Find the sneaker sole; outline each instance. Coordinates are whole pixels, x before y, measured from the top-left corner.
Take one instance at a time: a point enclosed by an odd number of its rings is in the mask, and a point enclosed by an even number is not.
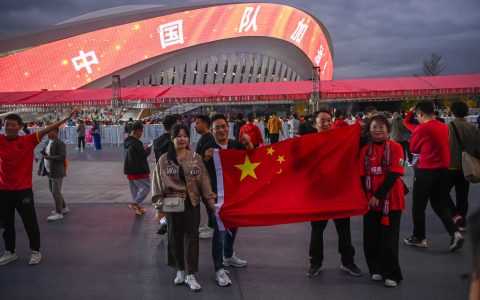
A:
[[[185,285],[188,287],[190,291],[195,292],[200,292],[201,291],[201,287],[200,289],[193,289],[188,285],[189,284],[185,282]]]
[[[178,286],[185,284],[185,282],[183,281],[181,282],[174,282],[175,285]]]
[[[450,247],[450,251],[454,251],[459,249],[463,246],[465,239],[463,238],[461,239],[459,239],[456,244]]]
[[[404,244],[406,245],[415,247],[420,248],[428,248],[428,245],[424,244],[417,244],[408,242],[404,240]]]
[[[216,280],[219,286],[222,287],[227,287],[232,285],[232,283],[230,282],[227,283],[222,285],[218,280]]]
[[[358,277],[362,276],[363,274],[364,273],[360,273],[358,274],[353,272],[347,268],[342,265],[341,264],[340,269],[348,273],[353,276]]]
[[[7,261],[1,262],[0,265],[1,266],[5,265],[14,261],[18,259],[18,257],[14,257],[16,258],[13,258]]]
[[[314,277],[318,275],[324,270],[324,267],[321,267],[320,269],[313,274],[310,274],[307,272],[306,276],[310,277]]]
[[[243,268],[247,266],[247,264],[241,265],[236,265],[225,262],[223,262],[223,266],[228,267]]]

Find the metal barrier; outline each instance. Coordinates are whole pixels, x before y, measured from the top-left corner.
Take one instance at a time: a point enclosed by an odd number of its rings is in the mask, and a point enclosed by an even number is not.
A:
[[[101,125],[100,128],[101,143],[109,145],[121,145],[126,137],[123,125]],[[144,131],[141,140],[144,143],[152,143],[154,139],[162,135],[165,131],[162,124],[151,124],[144,126]],[[60,128],[59,135],[62,140],[67,144],[77,144],[77,134],[75,126],[66,126]],[[200,136],[195,130],[194,126],[191,126],[190,135],[190,140],[193,145],[199,140]],[[86,126],[86,144],[91,145],[93,144],[91,130],[92,126]],[[288,138],[288,123],[283,123],[283,131],[285,136],[280,135],[280,140],[284,140]],[[265,141],[265,136],[264,123],[260,122],[255,124],[260,128],[261,133]],[[233,139],[233,123],[230,123],[229,138]],[[43,129],[43,127],[38,127],[36,128],[29,128],[32,133]]]

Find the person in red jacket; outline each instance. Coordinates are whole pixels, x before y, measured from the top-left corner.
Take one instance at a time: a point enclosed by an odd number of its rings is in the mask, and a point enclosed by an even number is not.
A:
[[[349,123],[344,119],[344,115],[343,111],[339,110],[336,110],[334,116],[335,116],[335,120],[333,123],[333,128],[339,128],[349,126]]]
[[[359,159],[359,166],[366,196],[370,210],[364,217],[364,228],[363,235],[365,256],[372,280],[377,281],[385,280],[384,284],[388,287],[395,287],[403,279],[400,267],[398,249],[401,218],[402,212],[405,208],[404,186],[401,178],[404,174],[404,155],[402,145],[388,138],[388,134],[390,127],[388,120],[384,115],[378,114],[369,119],[368,127],[372,141],[362,148]]]
[[[245,134],[248,134],[255,148],[257,148],[263,145],[264,141],[260,130],[258,126],[254,124],[254,117],[250,114],[247,118],[247,124],[241,127],[239,136],[241,137]]]
[[[450,156],[449,133],[447,125],[437,120],[434,113],[434,106],[432,102],[422,101],[415,108],[410,110],[406,117],[405,122],[406,127],[412,131],[412,136],[410,142],[410,149],[414,157],[414,174],[413,197],[412,213],[414,226],[413,235],[409,238],[404,239],[404,243],[408,245],[423,248],[427,248],[427,244],[425,232],[425,210],[429,199],[434,212],[438,215],[446,229],[451,236],[451,240],[449,250],[453,251],[461,248],[464,242],[464,238],[458,231],[453,221],[453,217],[448,205],[449,201],[449,185],[448,170],[450,163]],[[420,125],[412,124],[412,115],[415,110]]]

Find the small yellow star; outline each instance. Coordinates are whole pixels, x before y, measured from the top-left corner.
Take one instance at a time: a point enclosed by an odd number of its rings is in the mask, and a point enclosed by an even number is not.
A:
[[[274,155],[272,154],[276,151],[272,148],[274,147],[271,147],[267,149],[267,154],[270,155]]]
[[[283,154],[282,156],[278,156],[277,162],[278,161],[281,165],[284,161],[285,163],[285,159]]]
[[[242,172],[240,180],[241,182],[245,177],[250,176],[256,179],[257,179],[254,169],[259,166],[262,163],[251,163],[247,154],[245,158],[244,164],[240,165],[234,165],[234,166],[242,171]]]

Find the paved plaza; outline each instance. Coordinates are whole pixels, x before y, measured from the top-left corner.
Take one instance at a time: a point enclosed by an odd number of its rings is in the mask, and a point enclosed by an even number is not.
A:
[[[17,246],[18,260],[0,268],[0,299],[223,299],[297,299],[466,299],[472,263],[469,238],[461,250],[452,254],[448,250],[450,238],[429,205],[427,212],[427,229],[428,249],[416,249],[400,244],[400,259],[404,280],[397,288],[390,289],[370,280],[368,274],[356,279],[340,270],[340,256],[337,251],[337,237],[332,221],[327,227],[325,234],[325,270],[315,278],[307,278],[310,223],[303,223],[266,227],[240,228],[235,247],[238,256],[249,261],[245,269],[229,269],[233,283],[231,287],[221,288],[216,284],[211,254],[211,240],[200,240],[200,262],[197,280],[202,286],[201,293],[191,293],[186,286],[177,287],[172,283],[176,272],[166,266],[166,238],[157,235],[153,209],[147,204],[147,214],[140,217],[133,214],[127,207],[130,197],[127,180],[123,173],[123,148],[115,146],[96,151],[89,149],[84,153],[77,153],[72,145],[68,145],[69,174],[64,180],[63,193],[71,211],[63,220],[49,223],[45,220],[55,205],[48,191],[46,179],[36,176],[35,163],[33,184],[42,240],[42,262],[36,266],[28,266],[28,240],[17,214]],[[356,254],[356,263],[364,272],[368,273],[362,247],[362,217],[354,217],[352,221],[352,236]],[[411,194],[407,197],[407,208],[402,216],[401,238],[412,235]],[[470,195],[471,212],[479,207],[480,185],[472,185]],[[405,182],[412,187],[412,169],[408,167]],[[153,153],[149,160],[154,164]]]

